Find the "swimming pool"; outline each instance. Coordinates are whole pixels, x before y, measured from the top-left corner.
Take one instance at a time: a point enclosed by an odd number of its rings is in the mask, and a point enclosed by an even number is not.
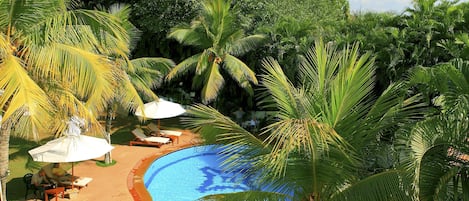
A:
[[[224,172],[220,166],[221,160],[221,156],[217,154],[221,151],[220,147],[213,145],[208,145],[204,146],[199,146],[183,149],[166,155],[155,160],[149,167],[145,173],[144,178],[144,184],[154,201],[166,201],[170,200],[181,201],[192,201],[207,195],[214,194],[245,191],[256,189],[251,184],[251,177],[244,178],[239,173]]]

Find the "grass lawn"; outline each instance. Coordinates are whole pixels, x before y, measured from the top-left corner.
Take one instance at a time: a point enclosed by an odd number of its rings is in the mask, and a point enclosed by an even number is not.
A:
[[[10,159],[9,163],[10,175],[7,179],[7,199],[12,201],[15,200],[24,200],[25,191],[26,189],[23,180],[23,176],[27,173],[35,173],[43,166],[48,163],[44,163],[34,162],[28,153],[29,150],[46,143],[52,138],[46,138],[38,142],[28,140],[15,137],[11,137],[10,142],[9,159]],[[137,125],[142,125],[135,116],[120,115],[114,120],[111,138],[112,144],[127,145],[134,138],[130,131]],[[162,119],[161,124],[162,128],[171,128],[178,129],[182,128],[179,122],[179,118],[171,118],[169,119]],[[63,163],[61,166],[66,169],[71,169],[71,163]],[[145,124],[157,120],[147,120]]]

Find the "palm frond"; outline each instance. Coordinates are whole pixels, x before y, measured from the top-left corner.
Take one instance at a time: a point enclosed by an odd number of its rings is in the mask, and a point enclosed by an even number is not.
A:
[[[108,13],[98,11],[82,10],[60,10],[49,15],[35,22],[35,24],[22,30],[24,33],[23,42],[28,46],[34,44],[38,45],[46,43],[63,43],[77,45],[89,44],[88,46],[93,48],[98,47],[104,52],[116,52],[120,55],[126,55],[129,51],[127,46],[129,39],[127,32],[123,27],[126,23],[121,21],[118,17]]]
[[[234,29],[233,23],[234,17],[230,11],[230,2],[223,0],[216,0],[214,1],[204,1],[202,6],[203,8],[201,11],[200,15],[202,23],[205,27],[207,34],[212,34],[212,38],[214,42],[213,41],[215,48],[219,44],[223,44],[227,41],[225,37],[230,36]]]
[[[314,48],[309,50],[305,55],[305,59],[300,65],[300,76],[303,81],[304,88],[312,88],[311,91],[322,93],[326,93],[326,87],[330,85],[336,73],[339,66],[340,57],[336,51],[335,47],[330,45],[331,44],[326,45],[321,41],[316,41]]]
[[[297,150],[302,150],[307,155],[312,157],[311,153],[323,153],[327,152],[329,144],[339,144],[339,147],[344,146],[340,149],[345,149],[347,143],[336,132],[332,127],[318,120],[319,118],[318,114],[311,116],[311,113],[308,113],[311,106],[311,97],[300,90],[298,90],[291,84],[283,73],[280,66],[272,59],[266,59],[263,64],[267,74],[263,76],[262,83],[272,98],[273,103],[279,111],[278,117],[279,121],[268,126],[266,130],[270,135],[266,138],[266,143],[272,144],[273,148],[271,163],[276,170],[274,171],[277,175],[281,175],[285,174],[286,167],[289,154]]]
[[[258,83],[256,76],[256,74],[243,62],[237,58],[231,55],[227,54],[228,55],[225,55],[223,67],[231,76],[235,81],[237,81],[240,86],[244,88],[244,86],[240,84],[245,82],[243,81],[248,81],[252,82],[257,85]]]
[[[6,29],[10,26],[14,27],[15,30],[19,32],[23,32],[28,30],[32,27],[37,26],[37,23],[42,21],[50,16],[58,12],[64,11],[63,1],[54,0],[48,1],[44,1],[40,0],[36,1],[30,0],[25,1],[4,1],[0,2],[0,31],[6,33]]]
[[[415,67],[410,71],[409,76],[409,85],[425,84],[429,86],[432,90],[438,89],[441,91],[445,91],[448,87],[447,83],[442,76],[434,75],[438,73],[435,68]]]
[[[79,9],[77,10],[71,10],[69,18],[72,24],[74,24],[90,26],[93,31],[94,35],[99,37],[102,32],[106,33],[120,41],[129,41],[129,39],[126,30],[122,27],[122,23],[119,18],[108,13],[94,10],[85,10]]]
[[[178,75],[182,75],[186,73],[192,68],[196,65],[199,59],[202,55],[203,54],[196,54],[184,60],[178,64],[170,71],[166,77],[167,80],[171,80],[175,78]]]
[[[266,58],[261,62],[265,69],[265,75],[261,75],[262,80],[261,81],[262,85],[264,85],[266,89],[266,93],[270,95],[269,99],[264,100],[262,104],[266,104],[265,107],[271,106],[279,110],[278,116],[280,119],[293,118],[299,118],[300,116],[297,110],[298,106],[295,97],[295,90],[291,82],[287,78],[283,72],[280,65],[272,58]],[[270,102],[270,97],[272,99]]]
[[[171,59],[161,58],[139,58],[131,60],[129,64],[127,69],[128,73],[133,73],[138,76],[147,83],[149,83],[149,86],[152,88],[158,87],[163,81],[166,74],[176,65]]]
[[[214,66],[223,65],[225,55],[232,53],[240,54],[250,50],[263,38],[259,35],[244,37],[243,30],[239,29],[235,23],[234,14],[230,12],[231,3],[224,0],[216,0],[214,1],[203,1],[201,10],[198,16],[192,20],[190,25],[185,24],[172,28],[167,37],[175,39],[182,44],[195,46],[203,50],[203,53],[197,55],[197,64],[195,70],[195,76],[192,84],[194,88],[202,87],[202,96],[205,103],[212,101],[218,94],[218,90],[222,88],[223,82],[219,82],[225,79],[220,74],[219,69],[215,70]],[[243,88],[252,94],[252,89],[248,80],[255,76],[244,76],[240,78],[234,77]],[[179,64],[168,74],[167,79],[172,79],[176,74],[181,73],[188,69]],[[186,61],[183,65],[193,65],[196,59],[193,57],[189,58],[191,62]],[[238,70],[232,69],[230,73],[241,75]],[[204,85],[208,83],[215,83],[214,87]],[[207,80],[207,76],[218,80]],[[234,64],[232,58],[230,63]],[[242,70],[245,74],[248,71]]]
[[[147,84],[149,84],[144,80],[140,79],[134,75],[128,76],[125,72],[121,72],[121,75],[119,81],[118,80],[120,87],[117,91],[116,89],[115,100],[119,101],[123,107],[131,111],[135,110],[138,106],[143,106],[144,103],[141,98],[139,92],[140,92],[150,99],[154,100],[158,98],[157,96],[151,89]]]
[[[467,133],[469,130],[469,125],[466,120],[441,115],[433,117],[430,117],[420,122],[411,130],[408,142],[404,146],[409,147],[409,152],[405,152],[408,157],[403,157],[403,163],[410,177],[413,178],[415,196],[432,200],[437,195],[439,191],[444,190],[443,186],[450,186],[446,183],[441,183],[444,179],[445,173],[449,173],[451,168],[462,162],[458,159],[450,159],[455,157],[452,150],[465,150],[463,145],[467,140]]]
[[[200,57],[198,59],[197,64],[195,68],[195,73],[196,75],[200,75],[204,73],[210,65],[213,65],[214,61],[215,60],[217,55],[212,51],[209,49],[205,49],[202,53]]]
[[[216,141],[212,141],[209,143],[237,144],[241,146],[263,147],[265,146],[260,139],[257,138],[237,124],[232,120],[211,107],[200,104],[196,104],[186,111],[188,118],[182,118],[183,123],[188,126],[196,132],[202,131],[200,129],[211,128],[216,128],[218,132],[199,132],[205,138],[209,138],[209,135],[212,135],[216,137]]]
[[[111,5],[108,12],[116,16],[122,22],[122,26],[126,31],[128,33],[129,37],[128,49],[133,50],[137,45],[138,40],[139,40],[141,35],[141,31],[139,30],[129,21],[131,12],[130,6],[122,3],[117,3],[112,5]]]
[[[213,41],[206,34],[199,29],[203,29],[201,28],[199,23],[192,23],[196,25],[190,26],[183,26],[183,25],[172,28],[170,32],[167,37],[171,38],[176,40],[182,44],[186,45],[190,45],[202,48],[206,48],[207,47],[203,44],[211,43]]]
[[[227,48],[227,52],[233,55],[238,56],[244,55],[246,53],[256,48],[264,42],[266,38],[265,36],[260,34],[255,34],[257,35],[252,35],[245,37],[242,38],[235,41]]]
[[[454,167],[444,166],[444,161],[432,161],[434,162],[427,161],[433,164],[432,165],[424,163],[422,168],[422,172],[420,180],[420,195],[419,193],[420,200],[448,200],[448,191],[457,190],[451,188],[458,188],[458,184],[454,184],[453,181],[457,176],[459,174],[460,168]],[[442,164],[436,164],[442,162]]]
[[[4,112],[3,117],[5,120],[10,118],[14,119],[27,118],[30,128],[22,131],[28,134],[28,131],[37,135],[37,132],[33,133],[32,130],[40,130],[45,129],[43,122],[51,119],[51,115],[49,111],[54,111],[54,108],[49,101],[49,99],[42,89],[35,83],[24,69],[20,60],[20,59],[11,55],[7,55],[0,64],[0,89],[5,90],[0,98],[0,108],[7,108]],[[36,138],[39,136],[33,136]]]
[[[202,201],[237,201],[241,200],[260,201],[278,201],[289,200],[289,196],[284,194],[274,192],[256,191],[246,191],[244,192],[240,192],[223,194],[209,195],[204,197],[200,199],[197,200]]]
[[[50,99],[54,103],[57,108],[61,108],[54,113],[54,119],[62,119],[66,120],[70,118],[71,113],[75,116],[85,119],[85,125],[87,132],[96,135],[104,136],[104,130],[102,127],[95,114],[91,113],[89,109],[84,105],[86,104],[76,97],[73,90],[67,88],[54,80],[53,81],[49,81],[43,84]],[[67,121],[53,121],[49,126],[48,134],[53,135],[57,137],[64,135],[66,130],[68,129],[68,125]]]
[[[205,71],[204,88],[203,86],[201,93],[202,97],[202,102],[207,103],[215,99],[218,94],[224,83],[224,79],[219,70],[219,66],[220,67],[217,63],[213,62],[207,71]]]
[[[331,125],[335,125],[356,109],[367,110],[366,103],[369,100],[373,93],[374,81],[374,72],[375,68],[373,64],[373,60],[369,58],[369,53],[358,57],[358,47],[357,45],[350,49],[343,50],[345,55],[341,60],[340,68],[339,68],[335,79],[330,84],[330,101],[330,109],[328,111],[326,118],[330,120]],[[362,111],[357,111],[357,113],[362,113]]]
[[[43,67],[42,76],[51,76],[51,78],[63,80],[74,86],[76,90],[75,93],[80,97],[87,98],[93,102],[101,97],[107,99],[111,97],[112,92],[109,92],[107,89],[111,88],[112,81],[115,80],[113,75],[112,68],[110,68],[102,56],[94,54],[88,51],[72,46],[61,44],[55,44],[52,46],[47,46],[44,48],[38,49],[31,53],[32,57],[36,63],[31,65],[35,65]],[[71,66],[62,66],[63,62]],[[52,72],[56,74],[45,74]]]
[[[415,85],[422,85],[431,90],[426,93],[431,93],[435,91],[440,92],[442,103],[438,106],[442,106],[443,112],[447,111],[451,113],[456,113],[466,111],[462,108],[466,108],[469,106],[468,97],[469,91],[466,86],[469,85],[469,73],[467,70],[469,63],[458,60],[456,60],[451,62],[438,65],[431,68],[426,68],[422,67],[414,69],[411,73],[410,78],[410,84]]]
[[[6,56],[8,54],[7,51],[9,48],[9,44],[10,46],[9,42],[6,37],[5,34],[0,32],[0,58],[2,58]]]
[[[188,117],[183,117],[182,122],[194,131],[201,134],[206,143],[213,144],[213,143],[222,144],[223,150],[221,154],[223,157],[222,168],[228,172],[235,171],[232,173],[239,172],[242,168],[243,176],[247,178],[257,178],[261,173],[265,173],[265,166],[262,161],[268,161],[264,158],[271,152],[271,147],[263,142],[255,136],[244,129],[229,118],[210,107],[199,104],[193,106],[187,111]],[[249,184],[255,189],[260,189],[283,194],[289,191],[283,187],[284,182],[275,182],[271,180],[256,180]],[[269,188],[263,188],[268,182]]]
[[[401,200],[412,200],[408,193],[402,189],[401,182],[401,173],[398,171],[387,171],[366,178],[356,183],[352,183],[347,186],[345,186],[343,190],[339,191],[330,198],[330,200],[337,201],[344,200],[342,201],[351,200],[355,201],[376,200],[384,201],[388,200],[390,201]]]
[[[371,103],[363,106],[368,110],[363,110],[359,113],[354,113],[341,121],[337,128],[342,135],[352,144],[358,149],[362,149],[366,145],[375,140],[377,135],[378,136],[394,129],[399,125],[411,124],[421,119],[426,111],[427,105],[422,100],[422,95],[416,95],[405,99],[406,90],[407,86],[403,83],[393,83],[386,90]]]
[[[57,68],[52,71],[57,73],[57,78],[67,82],[74,87],[76,95],[85,101],[91,110],[97,113],[104,110],[107,106],[106,102],[115,96],[111,90],[116,81],[115,76],[110,63],[106,61],[103,57],[84,50],[62,44],[55,44],[55,46],[51,48],[45,48],[41,51],[37,51],[37,61],[43,66],[50,65],[48,66]],[[71,66],[63,66],[62,63],[65,63]],[[45,59],[45,61],[42,61],[38,58]],[[71,68],[72,65],[75,68]]]
[[[182,122],[191,129],[198,133],[210,144],[216,143],[224,145],[224,155],[227,155],[226,159],[223,163],[225,169],[229,171],[237,167],[241,164],[245,167],[254,167],[256,162],[260,156],[264,155],[270,152],[270,148],[264,144],[261,140],[244,129],[229,118],[210,107],[199,104],[196,104],[186,111],[188,117],[182,118]]]

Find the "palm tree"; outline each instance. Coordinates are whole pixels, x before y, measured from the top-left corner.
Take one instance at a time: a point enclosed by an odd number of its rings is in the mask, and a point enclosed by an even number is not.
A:
[[[190,45],[202,49],[203,51],[184,60],[178,64],[171,70],[167,76],[168,80],[174,79],[176,76],[184,74],[191,70],[195,71],[195,76],[193,79],[193,87],[198,88],[202,87],[201,96],[203,103],[207,104],[215,99],[223,86],[225,81],[221,71],[222,69],[228,73],[240,86],[252,94],[251,82],[257,84],[258,82],[254,72],[244,63],[236,57],[242,55],[251,50],[262,41],[264,37],[260,35],[245,36],[242,29],[237,29],[236,22],[230,10],[230,2],[223,0],[205,0],[201,11],[198,17],[192,21],[191,25],[182,25],[171,29],[168,37],[173,38],[185,45]]]
[[[154,57],[145,57],[128,60],[128,55],[109,55],[109,56],[116,68],[120,70],[120,80],[115,90],[116,92],[113,101],[107,106],[106,123],[106,138],[110,144],[111,142],[110,134],[111,134],[112,121],[115,117],[114,112],[118,104],[129,110],[134,110],[135,102],[143,106],[143,101],[140,96],[141,94],[148,99],[154,100],[158,99],[157,95],[153,92],[153,89],[161,85],[164,77],[175,64],[172,60],[164,58]],[[135,26],[128,21],[130,12],[129,7],[119,4],[115,4],[110,7],[109,12],[120,19],[123,23],[131,40],[127,41],[126,48],[133,49],[134,45],[138,39],[139,32]],[[105,163],[109,165],[112,161],[110,152],[105,155]],[[119,52],[117,48],[114,52]]]
[[[469,182],[468,178],[469,166],[469,148],[467,144],[469,129],[469,120],[468,116],[469,100],[469,70],[469,62],[458,59],[450,62],[440,64],[430,68],[426,67],[418,67],[412,71],[410,82],[413,85],[423,85],[427,92],[436,95],[432,100],[433,104],[438,110],[435,115],[430,115],[424,120],[420,122],[413,127],[402,137],[403,152],[403,163],[414,182],[414,196],[420,200],[469,200]]]
[[[300,66],[300,86],[295,86],[289,81],[276,61],[272,59],[264,60],[265,75],[262,75],[262,84],[265,90],[261,96],[266,109],[276,111],[276,115],[269,125],[263,128],[261,135],[265,135],[265,140],[261,140],[212,108],[198,104],[187,112],[194,118],[184,119],[187,124],[211,143],[215,142],[224,144],[227,154],[232,154],[223,163],[228,170],[247,166],[246,172],[259,178],[256,184],[260,190],[262,186],[271,186],[263,191],[255,191],[209,196],[203,199],[228,200],[286,200],[410,200],[400,182],[401,171],[391,169],[369,176],[367,172],[358,171],[364,168],[367,150],[376,143],[381,135],[394,130],[397,123],[406,123],[410,117],[420,114],[418,110],[421,106],[418,95],[405,100],[405,86],[402,82],[393,84],[378,97],[373,94],[375,68],[370,53],[358,56],[358,45],[348,46],[340,51],[320,41],[306,54]]]
[[[118,72],[104,55],[97,54],[98,50],[102,52],[127,55],[129,51],[125,45],[129,38],[119,19],[107,13],[89,10],[74,9],[71,1],[51,0],[25,0],[23,1],[0,1],[0,90],[4,91],[0,98],[0,105],[3,117],[0,134],[0,175],[2,179],[3,196],[6,191],[4,178],[8,170],[9,139],[11,134],[38,139],[40,135],[60,135],[66,129],[66,119],[73,115],[77,115],[87,120],[89,129],[92,133],[103,134],[104,131],[96,119],[97,114],[104,111],[109,101],[114,97],[115,91],[112,90],[118,81]]]

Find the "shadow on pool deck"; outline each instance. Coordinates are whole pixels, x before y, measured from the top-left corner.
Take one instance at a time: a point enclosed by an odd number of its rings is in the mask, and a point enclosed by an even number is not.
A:
[[[114,166],[104,167],[97,166],[95,160],[90,160],[82,162],[75,166],[74,170],[74,174],[78,176],[89,177],[94,178],[87,187],[81,189],[77,196],[74,199],[62,198],[57,199],[63,201],[93,201],[97,200],[108,201],[112,201],[116,200],[123,201],[141,200],[144,201],[151,200],[150,196],[146,190],[143,183],[143,175],[147,167],[157,158],[168,153],[184,148],[196,145],[199,141],[198,135],[185,131],[179,140],[179,143],[162,145],[162,148],[138,146],[116,145],[112,152],[112,159],[118,161]],[[99,158],[96,160],[103,160],[103,158]]]

